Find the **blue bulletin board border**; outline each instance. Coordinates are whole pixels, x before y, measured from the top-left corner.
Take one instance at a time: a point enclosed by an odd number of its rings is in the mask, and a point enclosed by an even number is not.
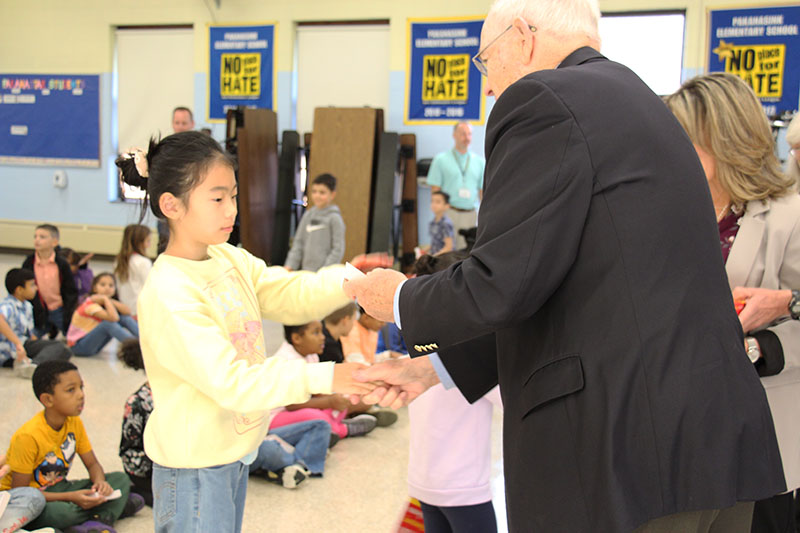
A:
[[[788,110],[798,110],[800,106],[800,34],[745,36],[734,35],[717,37],[717,29],[728,27],[719,18],[725,16],[731,20],[729,26],[733,27],[732,20],[734,16],[758,17],[763,16],[785,15],[788,10],[792,16],[789,21],[784,21],[783,25],[791,25],[800,26],[800,6],[795,2],[791,3],[778,1],[765,5],[724,5],[706,9],[706,42],[708,47],[705,51],[705,72],[726,72],[726,65],[718,54],[724,47],[786,45],[783,69],[782,94],[780,98],[768,97],[759,98],[768,115],[775,115]],[[770,26],[766,24],[748,25],[741,27]]]
[[[60,74],[0,74],[0,164],[82,167],[100,167],[100,75]]]
[[[277,103],[277,77],[278,39],[279,21],[259,21],[255,22],[213,23],[206,24],[206,34],[208,38],[207,55],[207,59],[206,64],[208,65],[207,86],[206,118],[208,123],[225,123],[226,118],[212,118],[212,101],[214,96],[211,91],[212,79],[212,75],[215,71],[214,67],[211,62],[213,44],[211,38],[211,32],[212,28],[239,28],[272,27],[272,35],[271,52],[272,60],[271,91],[272,95],[269,109],[275,110]],[[238,105],[248,105],[247,101],[241,101]],[[230,102],[236,102],[235,99]]]
[[[413,24],[458,23],[484,21],[487,15],[474,15],[476,16],[452,17],[412,18],[407,18],[406,68],[404,102],[404,125],[454,125],[464,120],[474,124],[480,125],[485,122],[485,96],[483,92],[483,85],[485,81],[480,74],[479,113],[479,118],[475,119],[467,118],[419,119],[409,117],[410,109],[412,75],[413,35],[412,37]],[[470,56],[468,68],[474,69]]]

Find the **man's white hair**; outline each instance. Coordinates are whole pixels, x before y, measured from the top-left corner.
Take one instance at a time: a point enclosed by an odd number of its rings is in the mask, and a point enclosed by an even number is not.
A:
[[[581,36],[600,42],[598,27],[600,12],[597,0],[495,0],[490,9],[490,14],[496,16],[501,23],[510,24],[516,17],[520,17],[537,28],[537,31],[546,31],[564,37]]]

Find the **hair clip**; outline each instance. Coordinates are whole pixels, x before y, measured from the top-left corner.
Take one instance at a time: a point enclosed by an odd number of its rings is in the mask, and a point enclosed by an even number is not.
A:
[[[137,171],[141,177],[145,178],[149,178],[149,172],[148,163],[146,155],[142,150],[136,149],[134,153],[134,161]]]

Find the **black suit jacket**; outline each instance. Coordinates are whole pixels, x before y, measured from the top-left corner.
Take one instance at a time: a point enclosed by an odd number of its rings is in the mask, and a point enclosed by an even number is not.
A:
[[[55,261],[59,271],[60,279],[61,294],[63,303],[63,323],[64,331],[68,330],[72,316],[77,306],[78,293],[68,261],[56,253],[55,257]],[[39,291],[37,291],[36,295],[31,302],[33,306],[34,320],[35,327],[44,327],[47,322],[48,312],[49,311],[45,302]],[[34,263],[35,253],[29,255],[23,263],[22,268],[28,269],[34,272]]]
[[[708,186],[692,144],[667,108],[628,68],[608,60],[591,48],[580,48],[563,61],[558,69],[533,73],[514,83],[498,98],[487,124],[485,188],[476,242],[469,258],[445,271],[405,282],[399,302],[403,334],[413,356],[437,350],[462,392],[473,401],[499,381],[505,407],[504,458],[509,525],[513,532],[626,532],[653,518],[683,511],[722,508],[740,501],[764,498],[785,490],[781,462],[765,393],[743,347],[742,334],[726,279]]]

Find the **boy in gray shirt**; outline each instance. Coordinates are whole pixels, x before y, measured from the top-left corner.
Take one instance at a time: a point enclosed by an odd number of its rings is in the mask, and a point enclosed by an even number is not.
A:
[[[332,203],[336,194],[336,178],[329,174],[322,174],[313,180],[310,191],[311,200],[314,206],[305,212],[295,233],[291,249],[288,255],[284,266],[290,270],[302,270],[315,271],[325,266],[340,263],[343,257],[345,248],[345,226],[339,208]]]

